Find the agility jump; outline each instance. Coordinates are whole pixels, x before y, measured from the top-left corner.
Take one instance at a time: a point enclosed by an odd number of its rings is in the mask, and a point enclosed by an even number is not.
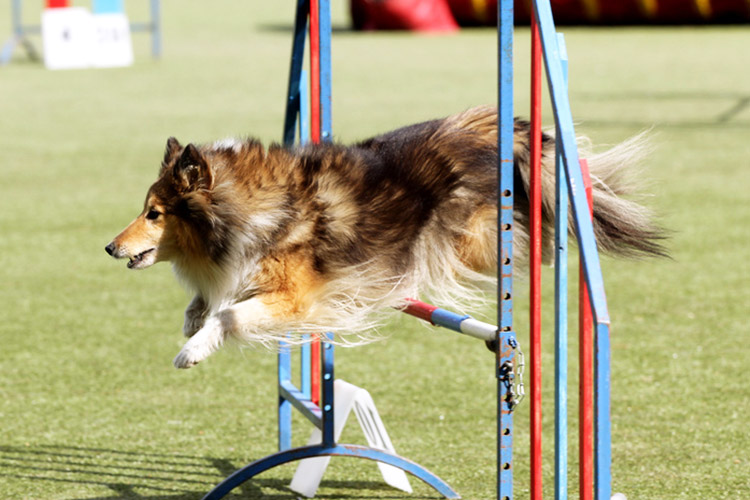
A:
[[[541,134],[541,65],[544,60],[555,116],[557,153],[555,257],[556,261],[556,391],[555,494],[558,499],[567,498],[567,268],[568,203],[570,199],[581,260],[580,293],[580,346],[581,402],[580,413],[580,498],[606,500],[611,497],[611,445],[609,389],[609,319],[592,218],[592,188],[586,161],[579,158],[567,92],[567,59],[562,36],[556,34],[548,0],[535,1],[532,25],[532,75],[530,216],[531,240],[530,261],[531,301],[530,368],[531,406],[531,499],[542,499],[541,462],[541,311],[540,268],[542,260]],[[481,339],[496,353],[496,371],[498,382],[498,456],[497,499],[513,499],[513,411],[523,393],[523,385],[518,386],[519,348],[513,328],[513,286],[514,176],[513,47],[513,1],[500,1],[498,9],[498,57],[499,71],[498,142],[500,181],[498,188],[498,313],[499,327],[411,299],[402,310],[430,323]],[[286,462],[320,456],[349,456],[377,460],[400,468],[421,479],[448,498],[460,498],[445,482],[419,465],[383,450],[336,443],[333,436],[333,345],[329,336],[302,346],[302,389],[297,389],[289,380],[289,354],[285,348],[280,355],[279,382],[279,453],[263,458],[234,473],[204,498],[219,499],[236,486],[267,469]],[[310,69],[311,139],[313,143],[331,140],[330,8],[327,0],[298,0],[284,132],[284,144],[293,144],[298,125],[304,138],[306,127],[305,87],[302,68],[308,16],[310,24]],[[291,406],[297,409],[322,432],[321,444],[291,449]],[[595,340],[591,334],[591,323],[595,324]]]

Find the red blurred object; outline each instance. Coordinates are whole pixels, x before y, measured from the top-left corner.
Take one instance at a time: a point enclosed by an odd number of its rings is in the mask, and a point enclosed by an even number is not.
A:
[[[712,15],[714,20],[720,22],[736,22],[747,21],[750,17],[750,2],[735,0],[712,0],[711,3]]]
[[[601,25],[646,24],[737,23],[750,21],[750,3],[746,0],[571,0],[550,0],[556,24],[597,24]],[[452,13],[460,26],[495,26],[497,21],[497,0],[448,0]],[[514,0],[515,24],[528,25],[532,14],[531,0]]]
[[[496,25],[497,21],[497,0],[448,0],[449,5],[454,17],[461,26],[487,26]],[[518,13],[518,9],[526,10],[527,2],[514,1],[514,10]],[[528,19],[528,12],[525,17]]]
[[[46,0],[46,8],[65,8],[70,7],[70,1],[68,0]]]
[[[454,18],[448,5],[448,0],[351,0],[351,12],[354,28],[358,30],[402,30],[425,31],[455,31],[459,29],[458,24]]]

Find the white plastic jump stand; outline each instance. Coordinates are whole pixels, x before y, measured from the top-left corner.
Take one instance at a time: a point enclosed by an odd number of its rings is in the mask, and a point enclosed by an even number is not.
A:
[[[338,379],[334,381],[334,430],[335,440],[338,441],[349,415],[353,409],[370,447],[391,452],[395,454],[395,450],[369,392],[342,380]],[[330,460],[329,456],[316,458],[310,458],[300,461],[290,485],[290,489],[308,498],[314,497]],[[411,493],[412,489],[407,476],[403,470],[377,461],[378,466],[385,482],[389,485],[400,490]],[[320,430],[315,427],[307,444],[313,445],[321,442],[322,435]]]

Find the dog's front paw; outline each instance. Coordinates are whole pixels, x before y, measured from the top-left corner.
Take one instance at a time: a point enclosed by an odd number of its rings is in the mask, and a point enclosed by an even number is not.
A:
[[[185,344],[182,349],[174,359],[173,363],[176,368],[183,369],[190,368],[205,359],[221,346],[223,342],[223,332],[220,321],[213,317],[206,320],[204,325]]]
[[[181,369],[185,369],[190,368],[198,363],[203,360],[207,356],[201,356],[195,349],[191,349],[186,345],[178,354],[173,360],[173,364],[176,368]]]

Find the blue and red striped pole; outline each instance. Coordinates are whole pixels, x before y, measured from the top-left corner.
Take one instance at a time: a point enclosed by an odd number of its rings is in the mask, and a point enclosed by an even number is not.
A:
[[[497,326],[486,323],[475,319],[468,315],[462,315],[413,299],[408,299],[408,305],[402,310],[406,313],[428,322],[436,326],[442,326],[463,334],[489,342],[494,341],[496,337]]]

